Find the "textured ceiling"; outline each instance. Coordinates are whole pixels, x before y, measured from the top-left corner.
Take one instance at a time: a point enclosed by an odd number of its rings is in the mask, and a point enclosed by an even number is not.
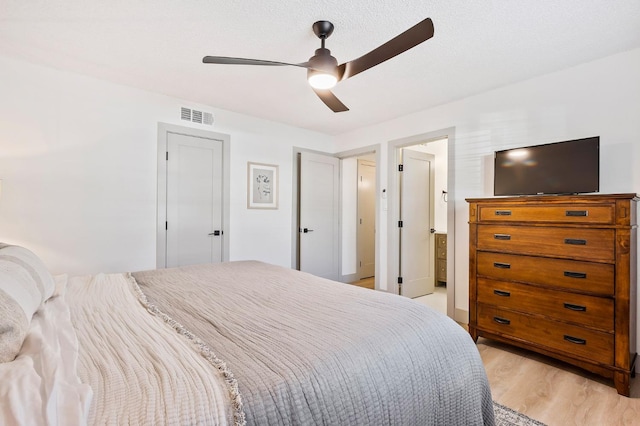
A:
[[[0,54],[83,74],[196,102],[334,135],[486,91],[640,46],[640,0],[496,0],[492,1],[440,0],[373,1],[369,0],[280,1],[251,0],[100,0],[0,0]],[[435,37],[405,53],[340,84],[333,91],[352,110],[334,114],[314,95],[306,81],[306,70],[295,67],[276,67],[205,65],[201,61],[204,55],[243,57],[295,63],[306,61],[320,45],[310,26],[317,20],[331,20],[336,27],[326,46],[340,63],[355,59],[426,18],[433,18]]]

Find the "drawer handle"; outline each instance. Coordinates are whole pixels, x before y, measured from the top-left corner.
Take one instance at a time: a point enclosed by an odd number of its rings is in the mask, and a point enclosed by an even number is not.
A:
[[[572,336],[566,335],[564,335],[564,340],[574,344],[583,345],[587,344],[585,339],[577,338]]]
[[[495,215],[500,216],[511,216],[512,212],[509,210],[495,210]]]
[[[497,323],[504,325],[510,325],[510,321],[511,320],[499,317],[498,317],[497,316],[492,319]]]
[[[494,262],[494,267],[504,269],[510,269],[510,264],[506,263],[496,262]]]
[[[566,216],[571,217],[587,217],[588,215],[588,211],[584,210],[567,210],[566,212]]]
[[[564,276],[566,277],[575,278],[579,278],[583,279],[587,278],[587,274],[585,273],[580,272],[564,271]]]
[[[576,239],[566,238],[564,241],[565,244],[576,245],[585,245],[587,244],[587,240],[581,239]]]
[[[499,240],[510,240],[511,238],[512,237],[508,234],[494,234],[494,239]]]
[[[510,292],[494,289],[494,291],[493,291],[495,295],[505,297],[510,297]]]
[[[564,307],[567,309],[574,311],[582,312],[586,312],[587,308],[585,306],[577,305],[569,303],[564,303]]]

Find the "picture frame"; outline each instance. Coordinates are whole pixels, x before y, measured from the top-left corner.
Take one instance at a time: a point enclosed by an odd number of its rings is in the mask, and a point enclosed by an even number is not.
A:
[[[248,162],[247,167],[247,209],[278,209],[278,165]]]

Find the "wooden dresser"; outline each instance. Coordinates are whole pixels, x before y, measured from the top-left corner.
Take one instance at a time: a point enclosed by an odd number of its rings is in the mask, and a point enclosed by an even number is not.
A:
[[[447,234],[437,233],[435,235],[435,255],[436,285],[446,285],[447,277]]]
[[[635,194],[544,196],[468,199],[470,218],[470,316],[469,331],[474,341],[480,336],[508,343],[553,357],[609,378],[613,378],[618,393],[629,397],[630,380],[636,358],[636,206],[638,199]]]

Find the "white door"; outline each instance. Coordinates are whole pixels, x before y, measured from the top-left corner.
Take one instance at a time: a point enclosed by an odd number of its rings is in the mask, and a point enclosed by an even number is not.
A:
[[[173,133],[169,133],[167,143],[167,182],[166,267],[174,267],[202,263],[214,263],[222,260],[222,141],[208,139]]]
[[[299,270],[333,280],[339,280],[339,159],[324,155],[303,152],[300,156],[299,175]]]
[[[401,295],[412,298],[433,293],[435,284],[434,262],[434,235],[432,231],[434,224],[434,209],[433,202],[434,180],[434,155],[410,150],[405,148],[402,152],[403,171],[401,172],[400,211],[400,216],[402,223],[400,230],[400,275],[402,278]]]
[[[358,160],[358,193],[357,206],[358,214],[357,233],[358,273],[359,279],[373,277],[375,274],[375,231],[376,171],[376,166],[374,162],[362,160]]]

